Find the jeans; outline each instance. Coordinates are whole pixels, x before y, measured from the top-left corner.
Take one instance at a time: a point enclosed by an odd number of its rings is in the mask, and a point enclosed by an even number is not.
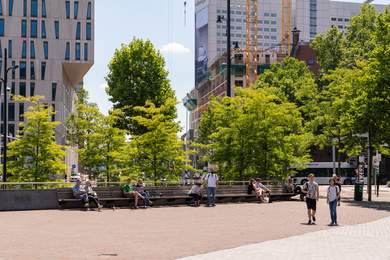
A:
[[[207,190],[207,196],[208,204],[210,204],[210,197],[211,193],[213,195],[212,200],[212,204],[216,203],[215,202],[215,199],[216,187],[208,187]]]
[[[81,194],[77,194],[74,196],[76,200],[77,199],[83,199],[85,205],[85,203],[88,203],[88,195],[85,193]]]
[[[96,205],[97,206],[100,204],[97,196],[95,195],[89,194],[88,197],[88,199],[92,200]]]
[[[139,194],[144,197],[147,198],[143,200],[144,207],[145,205],[146,207],[146,199],[149,203],[150,201],[148,198],[148,194],[145,192],[140,192]]]
[[[337,214],[336,210],[337,206],[337,199],[336,199],[333,201],[329,202],[329,204],[331,219],[332,223],[337,223]]]

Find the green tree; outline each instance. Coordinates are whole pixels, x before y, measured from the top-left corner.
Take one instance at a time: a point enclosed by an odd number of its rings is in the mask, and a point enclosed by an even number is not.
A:
[[[287,170],[309,160],[307,149],[310,139],[310,134],[305,133],[302,123],[302,118],[299,111],[293,103],[281,100],[268,89],[243,89],[236,88],[236,98],[227,97],[217,100],[211,98],[211,105],[205,116],[201,119],[199,130],[203,132],[203,128],[212,126],[216,131],[212,132],[207,138],[197,140],[195,145],[207,153],[203,159],[219,166],[222,175],[228,180],[243,180],[257,176],[265,177],[274,176],[285,177],[291,173]],[[211,118],[206,115],[210,113],[214,114]]]
[[[56,175],[64,174],[67,167],[63,160],[66,153],[65,151],[66,147],[61,145],[57,145],[54,139],[55,131],[55,127],[61,122],[50,122],[51,115],[55,114],[52,107],[48,107],[41,103],[45,98],[41,96],[37,96],[28,98],[21,96],[13,96],[15,102],[31,102],[32,104],[24,115],[25,123],[20,123],[21,130],[19,131],[20,135],[17,135],[18,140],[14,141],[9,144],[9,148],[8,157],[16,157],[16,161],[9,161],[8,169],[12,175],[11,181],[23,181],[44,182],[56,180]]]
[[[132,42],[128,45],[122,44],[122,48],[115,51],[113,59],[109,62],[109,72],[106,79],[108,86],[105,90],[110,97],[110,100],[113,104],[114,109],[123,109],[124,113],[124,117],[116,123],[122,129],[129,130],[132,135],[140,135],[147,131],[145,127],[132,118],[138,116],[143,116],[143,111],[134,109],[137,106],[144,106],[149,99],[157,108],[163,105],[169,98],[176,99],[175,94],[170,85],[170,81],[167,77],[168,73],[164,68],[165,62],[160,52],[156,51],[150,40],[143,41],[134,37]],[[175,106],[164,112],[167,120],[173,121],[177,114]]]
[[[192,169],[192,167],[186,164],[187,160],[187,156],[191,151],[185,152],[182,148],[184,141],[180,141],[177,134],[180,129],[178,123],[170,121],[170,116],[165,115],[178,103],[169,97],[164,105],[157,107],[151,102],[147,101],[145,106],[141,106],[135,107],[135,110],[141,112],[142,116],[132,117],[136,122],[147,130],[144,134],[132,136],[136,149],[134,161],[135,160],[139,170],[148,178],[157,181],[164,179],[169,180],[177,180],[184,169]]]

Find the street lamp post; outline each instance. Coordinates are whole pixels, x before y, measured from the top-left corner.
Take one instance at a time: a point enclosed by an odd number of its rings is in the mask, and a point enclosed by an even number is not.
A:
[[[7,50],[5,47],[4,54],[4,78],[5,79],[1,78],[0,79],[3,83],[4,87],[3,86],[4,92],[4,104],[3,115],[4,119],[3,134],[3,182],[6,182],[7,172],[6,166],[7,160],[7,134],[8,136],[7,129],[7,93],[10,89],[7,86],[7,78],[8,71],[12,69],[16,69],[19,67],[18,65],[9,67],[7,69]],[[4,184],[2,189],[6,189],[6,185]]]

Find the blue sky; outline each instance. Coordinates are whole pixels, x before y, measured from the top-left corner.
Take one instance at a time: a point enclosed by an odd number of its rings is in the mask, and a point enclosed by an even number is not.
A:
[[[111,109],[112,105],[108,100],[108,96],[105,91],[106,83],[104,79],[108,72],[107,65],[112,58],[115,49],[120,49],[122,43],[129,44],[132,40],[134,36],[145,40],[150,39],[156,49],[160,50],[166,61],[166,68],[169,72],[169,79],[179,101],[194,87],[194,0],[188,0],[186,7],[186,27],[184,21],[184,1],[176,0],[150,0],[146,1],[132,0],[117,0],[113,1],[95,0],[95,62],[93,66],[84,78],[84,86],[89,91],[90,97],[90,101],[97,103],[101,111],[106,114]],[[181,102],[178,106],[178,121],[181,121],[181,126],[185,129],[186,115],[186,111]],[[390,0],[378,0],[372,3],[383,4],[389,4]],[[365,2],[363,1],[351,1],[354,2]]]

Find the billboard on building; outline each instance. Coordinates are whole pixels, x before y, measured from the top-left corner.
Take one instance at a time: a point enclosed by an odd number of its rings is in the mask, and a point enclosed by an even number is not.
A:
[[[208,56],[208,7],[206,7],[195,13],[195,85],[199,84],[203,80],[204,76],[207,72]]]

